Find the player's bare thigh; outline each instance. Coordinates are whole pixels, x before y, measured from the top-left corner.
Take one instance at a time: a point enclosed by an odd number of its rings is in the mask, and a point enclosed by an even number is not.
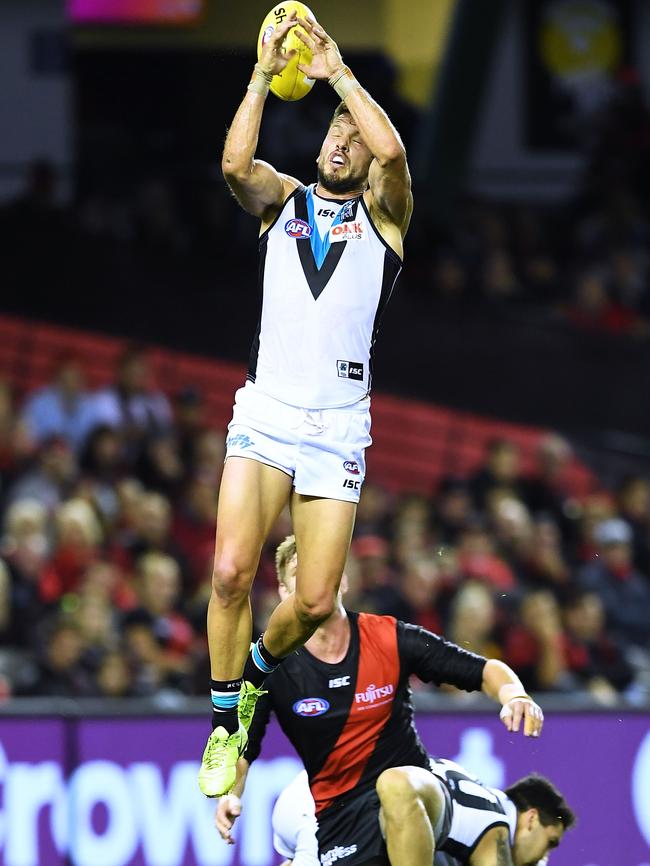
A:
[[[385,839],[387,819],[395,805],[403,805],[405,800],[414,796],[423,804],[435,836],[439,830],[444,816],[446,801],[440,782],[435,775],[426,769],[414,766],[404,766],[387,769],[379,776],[376,786],[381,805],[379,816],[381,830]]]
[[[256,567],[261,548],[272,526],[289,499],[292,483],[291,476],[276,468],[252,459],[232,455],[226,459],[221,480],[217,513],[215,553],[215,562],[232,559],[236,563],[238,571]]]
[[[313,597],[337,592],[348,554],[357,508],[355,502],[307,496],[293,492],[291,503],[291,510],[298,556],[298,567],[296,577],[296,593]]]

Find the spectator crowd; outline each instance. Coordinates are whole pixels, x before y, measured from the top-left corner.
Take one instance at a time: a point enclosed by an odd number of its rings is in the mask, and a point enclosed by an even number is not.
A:
[[[112,385],[91,393],[84,386],[83,360],[71,355],[60,356],[50,383],[17,401],[6,383],[0,390],[0,691],[6,695],[108,696],[113,697],[205,694],[209,677],[204,617],[210,592],[216,501],[224,455],[224,432],[206,425],[201,394],[190,387],[171,396],[154,387],[146,348],[130,345],[120,359]],[[445,476],[429,496],[389,492],[372,481],[372,450],[347,569],[349,585],[345,602],[351,609],[389,614],[443,634],[466,648],[504,660],[520,672],[530,691],[588,695],[607,705],[623,697],[636,704],[650,701],[650,479],[637,475],[624,478],[614,491],[596,487],[588,496],[577,496],[570,483],[571,446],[561,436],[550,434],[540,439],[534,473],[522,473],[519,447],[507,438],[491,441],[479,466],[465,477]],[[254,593],[255,628],[261,630],[277,599],[274,548],[291,530],[290,517],[283,513],[263,552]]]

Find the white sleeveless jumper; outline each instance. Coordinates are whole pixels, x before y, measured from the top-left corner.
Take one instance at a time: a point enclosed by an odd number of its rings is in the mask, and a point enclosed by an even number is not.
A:
[[[285,403],[305,408],[323,409],[351,405],[364,398],[370,390],[372,351],[381,315],[389,299],[401,267],[400,259],[379,234],[371,219],[362,196],[345,202],[317,197],[314,186],[297,188],[285,202],[278,217],[260,239],[260,280],[262,295],[261,317],[251,351],[248,378],[261,391]]]

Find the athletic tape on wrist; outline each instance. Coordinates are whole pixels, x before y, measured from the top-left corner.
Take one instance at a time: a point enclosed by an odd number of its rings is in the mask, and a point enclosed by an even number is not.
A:
[[[266,96],[269,90],[272,78],[272,74],[262,70],[259,64],[255,64],[251,80],[246,89],[251,92],[258,93],[259,95]]]
[[[328,81],[343,102],[350,92],[360,87],[360,84],[348,67],[344,67],[340,73],[333,75]]]

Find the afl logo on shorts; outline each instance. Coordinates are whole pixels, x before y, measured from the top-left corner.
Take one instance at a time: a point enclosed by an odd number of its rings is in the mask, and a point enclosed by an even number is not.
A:
[[[355,461],[345,461],[343,464],[345,471],[351,474],[356,475],[360,474],[359,464]]]
[[[326,699],[318,698],[305,698],[295,702],[292,709],[294,713],[302,717],[314,717],[324,714],[329,709],[330,705]]]
[[[284,228],[286,234],[290,237],[298,239],[309,239],[312,233],[312,227],[306,222],[298,218],[294,218],[287,221]]]

